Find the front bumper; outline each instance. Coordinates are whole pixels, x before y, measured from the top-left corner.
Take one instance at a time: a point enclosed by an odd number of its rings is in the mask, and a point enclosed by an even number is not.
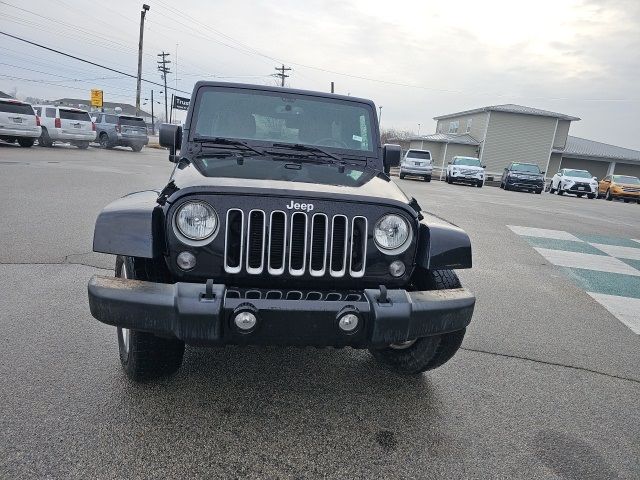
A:
[[[50,129],[49,134],[50,138],[55,141],[88,141],[93,142],[96,138],[96,132],[94,131],[77,132],[69,131],[63,131],[60,129]]]
[[[468,182],[475,183],[484,181],[484,175],[478,174],[465,174],[454,172],[452,172],[450,177],[452,181],[461,182]]]
[[[544,179],[537,180],[521,179],[516,178],[508,177],[505,183],[510,187],[517,189],[532,189],[539,190],[544,189]]]
[[[111,325],[150,332],[158,335],[175,337],[194,344],[251,344],[276,345],[352,346],[358,348],[387,345],[462,329],[470,323],[475,303],[475,296],[466,289],[410,292],[398,289],[388,290],[386,303],[380,289],[365,289],[354,302],[347,297],[343,300],[291,300],[259,298],[231,298],[226,295],[226,285],[213,283],[208,294],[205,284],[186,283],[165,284],[94,275],[87,286],[91,313],[99,321]],[[256,326],[250,333],[240,332],[233,323],[235,312],[251,310],[259,318]],[[345,313],[355,313],[359,318],[359,326],[354,332],[346,333],[338,328],[338,318]]]

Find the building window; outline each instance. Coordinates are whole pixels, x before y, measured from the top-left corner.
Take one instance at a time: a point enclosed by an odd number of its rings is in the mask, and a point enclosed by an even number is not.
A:
[[[451,121],[449,125],[449,132],[447,133],[453,134],[458,133],[459,125],[459,121]]]
[[[467,118],[466,129],[466,133],[469,133],[471,131],[472,121],[474,119],[470,118],[468,120]]]

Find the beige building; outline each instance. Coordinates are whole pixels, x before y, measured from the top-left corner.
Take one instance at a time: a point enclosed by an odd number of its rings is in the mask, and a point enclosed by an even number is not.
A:
[[[484,107],[466,111],[434,117],[437,122],[435,134],[414,137],[410,138],[410,148],[431,150],[436,175],[455,155],[478,157],[486,168],[488,179],[499,177],[506,166],[513,161],[537,164],[550,178],[561,168],[575,168],[589,170],[592,174],[601,178],[609,173],[629,174],[640,176],[640,152],[567,135],[572,121],[579,121],[579,117],[513,104]]]

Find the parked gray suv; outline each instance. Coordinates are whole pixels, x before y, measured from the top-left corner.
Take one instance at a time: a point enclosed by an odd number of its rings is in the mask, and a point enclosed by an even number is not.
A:
[[[133,151],[138,152],[142,150],[143,146],[148,144],[148,137],[146,124],[143,119],[139,117],[98,112],[91,112],[96,128],[96,140],[100,145],[100,147],[110,149],[117,146],[126,146],[131,147]]]

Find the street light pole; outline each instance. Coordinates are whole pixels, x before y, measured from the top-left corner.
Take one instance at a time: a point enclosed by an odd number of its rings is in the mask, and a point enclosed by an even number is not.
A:
[[[418,133],[417,133],[419,137],[420,133],[420,128],[421,124],[419,122],[418,125]]]
[[[380,106],[379,107],[379,125],[381,125],[382,112],[382,108],[384,107]]]
[[[142,64],[143,40],[144,24],[146,13],[150,8],[150,6],[146,4],[143,4],[142,9],[140,13],[140,29],[139,38],[138,61],[137,83],[136,92],[136,115],[139,115],[140,105],[141,86]]]

